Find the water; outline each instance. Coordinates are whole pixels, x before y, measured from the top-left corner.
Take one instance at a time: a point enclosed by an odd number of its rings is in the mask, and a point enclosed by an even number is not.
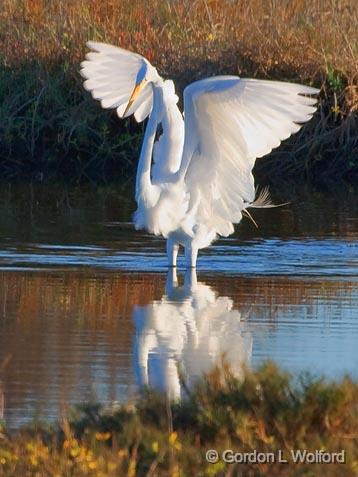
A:
[[[189,386],[225,353],[235,372],[240,375],[242,363],[254,368],[267,359],[272,359],[295,375],[305,369],[314,374],[338,379],[347,373],[358,379],[358,245],[358,204],[354,193],[330,197],[300,191],[291,197],[292,203],[280,209],[254,211],[259,230],[247,221],[239,225],[233,237],[221,240],[200,254],[197,273],[185,273],[180,259],[178,273],[167,274],[163,240],[133,230],[130,220],[133,204],[114,189],[23,187],[0,188],[0,412],[9,427],[16,427],[35,418],[54,419],[60,415],[66,404],[92,400],[126,402],[145,384],[162,390],[174,398],[183,394],[179,371]],[[279,200],[286,201],[287,195],[283,193]]]

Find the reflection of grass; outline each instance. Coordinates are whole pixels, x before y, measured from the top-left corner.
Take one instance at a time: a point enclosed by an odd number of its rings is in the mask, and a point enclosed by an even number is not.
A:
[[[16,475],[134,476],[149,475],[165,476],[190,475],[204,476],[227,475],[240,471],[252,475],[284,476],[307,475],[345,476],[356,475],[358,460],[358,449],[356,445],[358,422],[358,385],[345,377],[340,383],[328,383],[322,380],[303,377],[298,385],[285,373],[268,363],[255,372],[246,371],[242,381],[236,378],[225,363],[206,376],[183,403],[167,403],[164,396],[147,393],[136,404],[105,409],[99,405],[82,406],[75,411],[72,418],[62,422],[60,431],[40,429],[9,435],[2,429],[0,453],[0,473],[5,476]],[[205,460],[205,451],[216,448],[220,454],[225,448],[243,452],[277,452],[282,449],[290,463],[225,465],[221,462],[209,465]],[[324,450],[328,452],[346,451],[346,464],[293,464],[289,457],[291,449]]]
[[[94,178],[101,180],[116,171],[118,178],[132,174],[134,161],[137,156],[141,129],[132,122],[121,122],[112,115],[102,111],[82,90],[78,71],[85,52],[85,42],[89,39],[111,42],[141,52],[157,65],[161,73],[175,78],[181,86],[194,79],[207,75],[227,73],[264,78],[283,79],[322,86],[322,109],[313,122],[269,160],[262,161],[261,176],[267,178],[274,168],[276,175],[308,177],[323,176],[352,178],[352,173],[357,170],[357,136],[354,132],[357,107],[357,9],[355,0],[347,0],[337,3],[304,0],[268,2],[261,0],[238,2],[226,0],[209,0],[173,2],[158,0],[126,2],[122,0],[88,1],[80,0],[49,2],[42,0],[3,0],[0,14],[0,159],[6,174],[38,173],[38,177],[61,173],[74,179]],[[291,160],[282,161],[283,155]]]

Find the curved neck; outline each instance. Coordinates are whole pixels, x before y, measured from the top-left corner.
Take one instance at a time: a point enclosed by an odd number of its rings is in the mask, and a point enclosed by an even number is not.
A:
[[[152,187],[151,174],[152,154],[156,131],[160,119],[158,113],[158,94],[155,87],[153,87],[153,106],[148,121],[143,141],[139,160],[137,169],[136,182],[136,199]]]

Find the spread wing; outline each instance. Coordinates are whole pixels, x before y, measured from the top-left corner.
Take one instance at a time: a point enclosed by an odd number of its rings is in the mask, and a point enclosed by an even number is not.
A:
[[[81,74],[86,80],[84,86],[92,95],[96,99],[100,101],[103,108],[116,108],[119,118],[123,116],[134,88],[142,79],[150,77],[152,81],[147,81],[145,85],[129,109],[125,116],[133,114],[138,122],[142,121],[151,113],[153,106],[153,101],[157,101],[157,110],[161,111],[161,122],[163,133],[160,139],[155,145],[153,152],[153,158],[155,165],[153,169],[153,179],[157,181],[167,179],[172,174],[178,170],[182,155],[182,149],[184,133],[184,128],[182,116],[177,106],[178,98],[175,93],[174,83],[170,80],[163,81],[154,67],[145,58],[140,55],[109,44],[89,42],[86,44],[92,51],[86,54],[86,60],[81,63]],[[162,94],[153,99],[153,88],[151,84],[159,82]]]
[[[93,42],[88,42],[87,45],[93,51],[86,54],[86,60],[81,63],[81,74],[85,78],[84,87],[89,91],[95,99],[100,100],[103,108],[116,108],[118,116],[122,118],[132,92],[135,86],[138,75],[144,75],[147,68],[155,69],[145,58],[140,55],[109,44]],[[152,108],[153,100],[152,88],[147,84],[143,89],[125,116],[133,114],[138,122],[143,121],[149,114]]]
[[[190,190],[197,203],[200,220],[215,229],[217,233],[225,236],[233,232],[233,224],[241,220],[241,211],[255,200],[254,179],[252,175],[255,159],[264,156],[292,134],[298,131],[303,123],[309,120],[316,109],[315,104],[318,100],[303,95],[317,94],[319,90],[298,84],[250,79],[241,79],[235,76],[223,76],[202,80],[189,85],[184,92],[185,130],[185,140],[181,171]]]

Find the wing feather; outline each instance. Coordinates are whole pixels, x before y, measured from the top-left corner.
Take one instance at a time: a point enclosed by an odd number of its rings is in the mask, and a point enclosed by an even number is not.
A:
[[[309,120],[316,109],[316,98],[302,96],[317,94],[320,90],[298,84],[250,79],[242,79],[232,76],[210,78],[193,83],[184,90],[185,122],[185,143],[181,169],[189,189],[200,193],[199,216],[208,226],[212,226],[221,236],[232,232],[232,224],[241,220],[241,211],[255,200],[255,190],[252,172],[256,158],[264,156],[292,134],[298,131],[303,123]]]
[[[136,82],[139,72],[148,67],[155,69],[147,60],[140,55],[112,45],[94,42],[88,42],[87,45],[92,51],[86,54],[86,60],[81,63],[81,74],[86,80],[84,84],[85,89],[91,92],[92,96],[101,102],[102,107],[108,109],[116,109],[119,116],[122,117]],[[151,112],[153,101],[153,96],[151,86],[145,86],[128,112],[127,116],[133,114],[138,122],[143,121]]]

